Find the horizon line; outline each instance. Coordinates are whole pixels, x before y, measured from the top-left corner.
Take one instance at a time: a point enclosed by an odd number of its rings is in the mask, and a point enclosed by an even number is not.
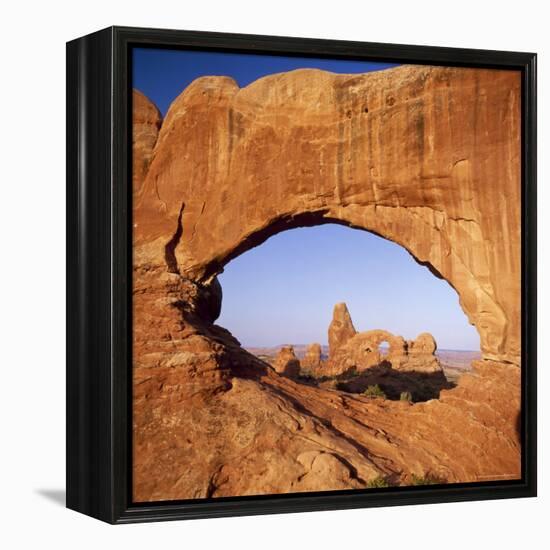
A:
[[[285,346],[307,346],[314,343],[319,343],[323,347],[329,347],[328,344],[322,344],[318,342],[312,342],[307,344],[301,343],[286,343],[271,345],[250,345],[241,343],[241,347],[245,349],[254,348],[281,348]],[[481,349],[472,349],[452,348],[440,347],[438,346],[435,351],[447,351],[470,352],[477,352],[481,353]]]

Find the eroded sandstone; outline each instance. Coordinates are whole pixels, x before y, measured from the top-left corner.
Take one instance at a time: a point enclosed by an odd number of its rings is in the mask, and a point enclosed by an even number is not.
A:
[[[172,103],[161,128],[135,215],[136,262],[165,265],[165,247],[181,226],[181,240],[171,253],[180,273],[193,280],[207,280],[222,270],[226,262],[283,229],[334,222],[373,231],[405,247],[417,261],[448,281],[459,294],[462,307],[480,334],[483,358],[520,364],[520,123],[521,78],[519,72],[414,65],[359,75],[339,75],[316,70],[301,70],[264,77],[241,90],[230,77],[207,77],[196,80]]]
[[[295,354],[293,346],[288,345],[281,348],[273,364],[274,369],[280,374],[290,377],[297,377],[300,373],[300,363]]]
[[[134,177],[134,189],[138,189],[134,212],[134,500],[144,501],[369,487],[369,481],[382,477],[392,484],[409,483],[413,474],[453,482],[516,479],[520,476],[520,244],[520,74],[512,71],[410,66],[361,75],[336,75],[311,69],[269,76],[241,89],[228,77],[209,77],[196,80],[173,103],[155,139],[155,113],[145,116],[147,133]],[[288,228],[334,222],[372,231],[405,247],[415,259],[449,282],[458,293],[462,307],[480,334],[483,359],[450,390],[442,390],[438,399],[414,403],[377,399],[298,383],[244,351],[228,331],[213,324],[219,313],[221,291],[215,277],[227,262],[276,233]],[[427,338],[409,347],[422,355],[432,348]],[[141,185],[140,165],[147,172]],[[343,336],[347,345],[356,333]]]
[[[133,90],[132,103],[132,170],[133,188],[134,198],[139,195],[153,155],[153,150],[157,140],[162,121],[162,117],[156,106],[143,94],[137,90]]]
[[[353,369],[356,373],[384,365],[398,371],[409,371],[430,373],[441,372],[441,366],[435,354],[437,347],[434,337],[428,333],[422,333],[415,340],[407,341],[401,336],[395,335],[388,331],[379,329],[357,332],[345,303],[335,304],[333,318],[329,326],[328,333],[330,354],[328,360],[323,365],[319,364],[314,372],[332,376],[342,374]]]
[[[333,357],[337,350],[346,344],[350,339],[356,335],[356,330],[351,319],[346,303],[339,303],[334,306],[332,321],[328,329],[329,356]]]
[[[320,373],[323,365],[322,349],[320,343],[313,343],[308,345],[304,358],[300,362],[301,368],[304,372],[314,374]]]

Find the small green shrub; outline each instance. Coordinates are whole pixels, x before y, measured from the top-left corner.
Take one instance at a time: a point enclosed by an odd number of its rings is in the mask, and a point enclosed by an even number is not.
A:
[[[368,481],[367,484],[367,488],[383,488],[390,487],[390,485],[386,479],[380,476],[376,478]]]
[[[403,401],[412,402],[412,396],[411,392],[405,391],[406,392],[401,392],[400,397],[400,401]]]
[[[363,395],[367,396],[368,397],[377,397],[385,399],[386,395],[383,390],[382,390],[378,384],[374,385],[369,385],[363,393]]]
[[[353,366],[347,370],[344,374],[345,374],[347,378],[353,378],[358,377],[360,373],[358,372],[356,367],[354,366]]]
[[[419,486],[426,485],[432,485],[437,484],[444,483],[444,481],[434,476],[424,475],[418,476],[412,473],[411,478],[411,485]]]
[[[357,377],[360,374],[355,366],[352,366],[347,369],[343,372],[339,374],[334,377],[338,380],[348,380],[348,379]]]

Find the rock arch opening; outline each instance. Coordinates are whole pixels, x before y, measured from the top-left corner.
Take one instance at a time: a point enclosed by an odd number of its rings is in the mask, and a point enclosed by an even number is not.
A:
[[[378,346],[378,352],[381,356],[385,356],[389,355],[390,351],[390,345],[388,341],[384,340]]]
[[[279,232],[270,239],[261,237],[262,243],[230,261],[219,278],[224,294],[219,324],[233,333],[242,346],[269,363],[281,374],[308,383],[319,383],[355,393],[364,393],[372,383],[381,384],[392,399],[399,399],[401,393],[408,391],[418,401],[439,396],[439,390],[454,385],[445,376],[447,350],[452,347],[455,368],[466,371],[479,348],[479,335],[460,308],[456,291],[412,259],[403,248],[370,232],[353,229],[340,224],[325,224]],[[346,304],[333,305],[344,300],[353,312],[353,322]],[[436,352],[436,340],[440,341],[440,350]]]
[[[520,316],[519,163],[519,114],[520,80],[509,72],[479,71],[469,72],[456,68],[404,66],[362,75],[338,75],[322,71],[302,70],[263,78],[242,89],[230,78],[212,77],[198,79],[175,100],[158,130],[153,157],[145,150],[148,170],[139,186],[134,219],[134,235],[141,262],[158,264],[165,251],[158,250],[174,236],[181,203],[186,203],[182,224],[185,246],[175,246],[173,258],[181,275],[193,281],[208,282],[233,258],[272,235],[277,224],[283,229],[332,221],[372,231],[404,246],[418,260],[457,289],[464,311],[480,333],[483,359],[519,366],[521,353]],[[489,130],[463,114],[483,112],[485,121],[492,121]],[[482,87],[488,95],[472,100],[471,86]],[[198,107],[207,97],[211,108],[207,119]],[[444,108],[448,116],[444,120],[434,115],[433,107]],[[280,117],[281,107],[297,116]]]

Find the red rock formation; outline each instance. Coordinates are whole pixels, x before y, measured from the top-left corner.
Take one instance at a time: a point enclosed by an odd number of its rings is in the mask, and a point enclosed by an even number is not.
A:
[[[390,361],[395,368],[398,368],[400,362],[406,353],[403,339],[388,332],[383,330],[372,330],[358,333],[348,340],[344,345],[340,346],[330,358],[330,371],[333,375],[342,373],[351,368],[361,371],[378,365],[384,360]],[[389,348],[387,357],[383,357],[378,346],[384,342],[388,342]]]
[[[437,347],[436,341],[432,335],[428,333],[422,333],[414,340],[408,342],[407,349],[407,360],[401,365],[401,370],[410,370],[420,372],[434,372],[441,371],[441,366],[438,359],[435,355]]]
[[[369,480],[382,476],[392,483],[407,483],[411,475],[432,475],[451,482],[518,478],[520,474],[520,438],[517,430],[520,399],[520,176],[520,73],[511,71],[407,66],[365,75],[335,75],[311,69],[270,76],[241,89],[230,78],[212,77],[197,79],[173,103],[163,123],[134,213],[134,499],[139,501],[366,487]],[[221,296],[215,277],[230,260],[283,229],[334,221],[374,232],[404,246],[419,261],[456,288],[463,308],[480,333],[483,357],[472,374],[462,375],[457,388],[442,391],[440,399],[417,404],[368,398],[301,384],[282,376],[243,350],[229,332],[212,324],[218,313]]]
[[[153,150],[157,140],[162,120],[161,114],[157,108],[147,97],[137,90],[133,90],[132,104],[133,118],[132,128],[133,132],[132,151],[133,162],[132,171],[134,197],[138,195],[148,170],[153,154]]]
[[[334,306],[333,317],[328,329],[329,357],[333,356],[339,348],[346,344],[352,337],[356,335],[356,331],[353,325],[346,303],[339,303]]]
[[[258,359],[244,351],[226,330],[201,320],[193,306],[198,288],[174,274],[154,270],[138,272],[134,297],[136,365],[134,371],[134,500],[141,501],[362,488],[375,478],[382,477],[392,484],[409,483],[411,475],[436,477],[450,482],[519,477],[519,436],[516,430],[520,383],[517,367],[486,361],[476,362],[474,371],[461,377],[458,388],[441,392],[441,399],[415,404],[375,399],[303,385],[278,374]]]
[[[421,354],[434,354],[437,349],[437,345],[435,340],[433,336],[429,333],[423,333],[418,335],[416,339],[408,342],[408,353],[412,355]]]
[[[357,333],[337,348],[330,358],[324,372],[332,376],[341,374],[351,369],[359,372],[385,364],[397,371],[409,371],[430,373],[443,371],[435,354],[436,346],[435,340],[431,334],[423,333],[415,340],[407,343],[402,336],[397,336],[387,331],[378,329]],[[386,341],[389,345],[387,353],[383,354],[378,346]]]
[[[310,374],[321,375],[323,362],[322,355],[322,349],[320,343],[315,343],[308,345],[304,358],[300,361],[301,365],[303,371]]]
[[[300,362],[294,352],[293,346],[282,346],[273,364],[274,369],[280,374],[290,377],[297,377],[300,373]]]
[[[405,247],[418,261],[449,282],[458,292],[464,311],[480,333],[483,358],[520,364],[520,132],[521,72],[414,65],[360,75],[338,75],[316,70],[301,70],[265,77],[240,90],[230,77],[208,77],[197,79],[173,102],[163,123],[135,216],[135,236],[139,254],[136,260],[160,266],[165,264],[165,247],[181,225],[182,245],[176,244],[171,252],[181,274],[203,282],[220,271],[226,262],[285,228],[336,222],[372,231]]]

